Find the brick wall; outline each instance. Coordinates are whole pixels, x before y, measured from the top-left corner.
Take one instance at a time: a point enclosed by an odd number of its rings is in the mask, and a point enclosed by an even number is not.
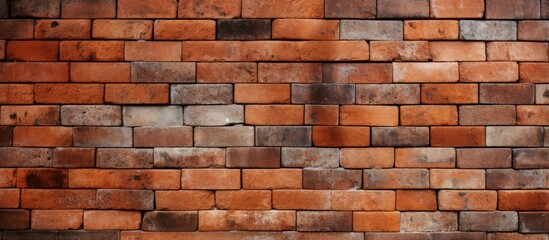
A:
[[[0,0],[0,240],[23,239],[122,239],[126,240],[187,239],[337,239],[348,240],[430,239],[549,240],[549,20],[549,0]]]

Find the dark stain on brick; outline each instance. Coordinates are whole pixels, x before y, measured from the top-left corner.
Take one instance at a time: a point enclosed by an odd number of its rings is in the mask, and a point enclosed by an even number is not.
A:
[[[39,170],[30,170],[25,177],[26,187],[31,188],[67,188],[67,175],[66,171],[55,169],[41,169]]]
[[[218,20],[217,25],[217,38],[223,40],[255,40],[270,39],[271,35],[271,20],[267,19],[230,19],[226,20]]]
[[[52,21],[50,25],[53,29],[54,28],[60,25],[59,24],[57,21]]]
[[[153,212],[147,212],[144,217],[142,226],[143,230],[148,231],[196,231],[198,228],[198,216],[196,212],[173,212],[155,211]]]

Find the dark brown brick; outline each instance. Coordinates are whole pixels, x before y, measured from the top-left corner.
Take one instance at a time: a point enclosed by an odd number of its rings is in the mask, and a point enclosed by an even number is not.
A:
[[[60,169],[29,169],[19,168],[17,172],[17,187],[20,188],[68,188],[68,171]]]
[[[8,13],[9,11],[8,0],[0,0],[0,18],[8,18],[9,14]],[[0,239],[2,239],[1,237],[1,233],[0,235]]]
[[[55,148],[53,151],[53,166],[57,168],[87,168],[95,166],[95,149],[91,148]]]
[[[256,40],[271,39],[271,19],[221,19],[217,21],[217,39],[224,40]]]
[[[369,18],[376,18],[376,0],[325,0],[325,18],[358,18],[362,19]]]
[[[520,212],[519,215],[520,228],[519,231],[523,233],[549,233],[549,213],[545,212]]]
[[[512,152],[510,148],[465,148],[461,149],[457,149],[457,167],[460,168],[510,168],[512,164]]]
[[[279,168],[281,160],[281,152],[280,148],[270,147],[251,147],[247,148],[227,148],[227,153],[226,166],[229,168]]]
[[[493,211],[489,212],[460,212],[459,217],[459,231],[488,231],[492,232],[499,231],[516,231],[518,227],[518,216],[517,212],[507,211]]]
[[[292,103],[297,104],[353,104],[355,101],[355,85],[349,84],[292,84],[292,94],[291,99]]]
[[[361,188],[362,184],[362,170],[353,170],[331,169],[304,169],[303,172],[303,189],[333,189],[338,190],[353,189],[357,189]]]
[[[313,232],[324,231],[332,232],[341,231],[352,231],[352,212],[325,211],[320,212],[306,211],[298,211],[297,214],[297,231],[315,231]]]
[[[196,76],[196,63],[180,62],[133,62],[131,66],[131,82],[154,82],[158,83],[162,82],[179,83],[184,83],[195,82]]]
[[[58,18],[60,15],[60,7],[59,0],[16,0],[10,1],[11,13],[11,17],[19,17],[42,18]]]
[[[487,19],[540,19],[540,0],[486,0],[486,12],[485,14]]]
[[[301,126],[264,126],[256,127],[255,138],[255,142],[257,146],[311,146],[311,127]]]
[[[486,173],[486,189],[524,189],[549,188],[549,182],[546,182],[545,179],[549,178],[549,170],[547,169],[519,170],[509,169],[488,169]]]
[[[225,149],[219,148],[198,148],[155,148],[154,153],[154,166],[157,168],[190,168],[194,167],[198,168],[219,167],[225,166]]]
[[[17,240],[33,240],[37,239],[44,240],[58,240],[58,232],[50,231],[12,231],[10,232],[5,232],[4,237],[4,239]]]
[[[377,18],[429,18],[429,0],[377,0]]]
[[[420,84],[358,84],[356,88],[356,102],[359,104],[420,104]]]
[[[153,168],[153,149],[142,149],[120,148],[97,148],[96,165],[99,168]]]
[[[549,148],[524,148],[522,149],[513,149],[513,161],[515,169],[532,168],[549,168]]]
[[[33,30],[34,20],[20,19],[0,19],[0,39],[33,39]]]
[[[480,84],[479,91],[480,99],[480,103],[497,104],[533,104],[535,100],[535,92],[533,84]]]
[[[413,146],[429,146],[429,127],[372,127],[372,146],[408,147]]]
[[[541,0],[541,18],[544,19],[549,19],[549,0]]]
[[[113,189],[98,189],[96,198],[97,202],[97,209],[109,209],[132,210],[152,210],[154,207],[154,192],[150,190],[135,190]]]
[[[59,234],[59,240],[99,240],[97,239],[106,240],[118,240],[119,238],[119,231],[60,231]]]
[[[0,147],[8,147],[12,145],[13,129],[12,127],[6,126],[0,126]]]
[[[196,231],[198,228],[198,213],[195,211],[154,211],[145,213],[143,218],[142,229],[145,231],[174,231],[178,232],[187,231]]]
[[[171,86],[171,104],[183,104],[187,105],[200,104],[228,104],[233,102],[233,86],[230,84],[176,84]]]
[[[61,17],[64,18],[116,18],[116,0],[61,0]]]
[[[30,222],[30,211],[28,210],[19,209],[15,209],[13,210],[0,210],[0,228],[1,230],[8,229],[24,229],[29,228]],[[5,239],[11,239],[13,238],[8,238],[9,235],[5,235]]]

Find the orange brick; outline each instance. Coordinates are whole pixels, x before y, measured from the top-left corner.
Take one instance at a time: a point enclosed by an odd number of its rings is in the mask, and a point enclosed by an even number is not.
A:
[[[396,210],[407,211],[432,211],[437,209],[437,205],[436,192],[432,190],[396,190]]]
[[[398,107],[394,106],[365,106],[345,105],[340,106],[340,125],[353,125],[376,126],[398,126]]]
[[[458,63],[393,63],[393,81],[398,83],[427,82],[458,82],[459,76]]]
[[[426,61],[430,59],[429,45],[427,41],[370,41],[370,57],[372,61]]]
[[[313,144],[316,146],[329,146],[354,147],[369,146],[370,132],[370,127],[364,127],[324,126],[313,126]]]
[[[204,83],[246,83],[257,82],[257,63],[197,63],[197,82]]]
[[[159,18],[176,18],[177,10],[177,1],[171,0],[118,0],[117,9],[117,18],[152,18],[154,19]]]
[[[340,165],[345,168],[390,168],[394,166],[394,158],[395,156],[393,148],[342,148],[340,151]]]
[[[491,42],[487,44],[487,60],[490,61],[549,61],[549,56],[547,52],[549,48],[549,44],[541,42]]]
[[[98,39],[117,39],[140,40],[151,40],[153,32],[153,21],[149,20],[107,20],[97,19],[99,20],[94,20],[92,28],[92,37]]]
[[[4,168],[0,168],[0,188],[4,188],[15,187],[16,185],[16,169]]]
[[[308,210],[329,210],[331,207],[331,191],[327,190],[274,190],[272,194],[272,203],[274,209],[285,209]]]
[[[65,0],[61,2],[61,18],[92,18],[94,19],[99,18],[116,18],[116,0],[97,0],[93,1],[79,0]]]
[[[75,62],[70,64],[70,74],[71,82],[77,82],[100,83],[111,83],[115,82],[117,83],[130,82],[130,63],[82,63]]]
[[[467,127],[458,126],[454,127],[431,127],[430,138],[431,146],[446,147],[465,147],[484,146],[486,145],[485,140],[486,139],[484,127]]]
[[[324,0],[258,0],[260,1],[252,0],[242,0],[242,17],[245,18],[320,18],[324,17]]]
[[[486,57],[485,42],[429,42],[429,46],[431,57],[433,61],[485,61]]]
[[[522,106],[517,106],[517,125],[549,125],[549,106],[528,106],[524,105]]]
[[[0,208],[19,208],[20,204],[20,189],[0,189]],[[0,173],[4,173],[1,171],[0,169]]]
[[[126,61],[181,61],[181,43],[177,42],[125,42],[125,50],[124,57]]]
[[[107,84],[105,90],[105,101],[109,103],[122,104],[165,104],[169,103],[169,84]]]
[[[272,39],[287,39],[310,40],[339,40],[339,21],[335,20],[325,20],[303,19],[275,19],[272,24]]]
[[[12,61],[58,61],[59,42],[55,41],[10,41],[7,45],[7,60]]]
[[[518,66],[520,66],[520,81],[522,82],[539,83],[549,83],[549,80],[547,76],[549,75],[549,64],[543,63],[522,63]]]
[[[518,39],[520,40],[541,41],[545,41],[549,39],[549,22],[545,21],[519,21],[518,26]]]
[[[296,226],[296,211],[229,211],[214,210],[210,211],[199,211],[199,231],[224,231],[233,230],[256,231],[272,231],[295,230]],[[269,224],[263,224],[267,222]]]
[[[485,189],[486,186],[485,181],[485,170],[474,170],[452,169],[430,169],[430,188],[441,189]]]
[[[404,39],[407,40],[455,40],[459,38],[459,30],[458,21],[452,20],[410,20],[404,22]]]
[[[396,148],[395,151],[395,166],[399,168],[401,167],[414,168],[453,168],[455,165],[455,150],[452,148]]]
[[[61,104],[99,104],[103,103],[104,85],[98,84],[35,84],[35,102],[38,103]]]
[[[51,189],[56,188],[67,188],[68,184],[68,173],[66,169],[37,168],[19,168],[17,172],[17,188],[47,188]]]
[[[241,182],[240,169],[183,169],[182,174],[181,185],[182,189],[239,189]]]
[[[239,210],[264,210],[271,209],[271,191],[267,190],[237,190],[235,191],[216,191],[215,200],[216,198],[216,205],[218,209]]]
[[[180,185],[180,170],[123,170],[101,169],[69,169],[69,188],[95,188],[146,189],[179,189]]]
[[[421,87],[421,102],[425,104],[471,104],[478,103],[478,84],[423,84]]]
[[[59,125],[60,121],[59,118],[60,114],[60,110],[58,106],[2,106],[0,110],[0,125]]]
[[[234,99],[235,103],[254,103],[261,104],[284,103],[290,103],[290,84],[235,84],[234,95]]]
[[[62,63],[46,62],[34,63],[12,62],[8,62],[6,63],[0,63],[0,82],[68,82],[69,76],[69,67],[68,63]]]
[[[498,210],[540,211],[549,211],[549,190],[499,190],[498,193]]]
[[[67,230],[78,229],[82,226],[83,216],[83,210],[33,210],[31,214],[31,229],[50,230]]]
[[[0,84],[0,104],[32,104],[34,101],[34,85],[30,84]]]
[[[431,0],[430,13],[431,17],[436,18],[482,18],[484,13],[484,0]]]
[[[242,169],[242,188],[245,189],[300,189],[302,186],[302,169]],[[270,178],[265,178],[266,175],[271,176]],[[277,181],[273,181],[274,178]]]
[[[156,205],[156,209],[161,210],[168,210],[172,211],[183,210],[200,210],[213,209],[215,206],[215,195],[213,191],[193,190],[183,190],[181,191],[156,191],[155,200]],[[181,204],[183,202],[186,204]]]
[[[21,208],[42,209],[81,209],[85,208],[87,209],[96,208],[96,190],[76,190],[54,189],[23,189],[21,192]]]
[[[215,40],[216,34],[216,22],[211,20],[158,20],[154,22],[154,36],[155,40]]]
[[[117,211],[113,210],[105,211],[100,211],[95,210],[91,211],[84,211],[84,229],[91,230],[134,230],[140,229],[141,223],[141,212],[137,211]]]
[[[438,194],[438,201],[440,210],[460,211],[468,210],[483,211],[492,211],[496,210],[497,204],[497,191],[467,190],[463,191],[457,190],[441,190]]]
[[[515,62],[464,62],[459,65],[460,82],[516,82],[519,78],[519,65]]]
[[[339,117],[339,109],[338,105],[305,105],[305,125],[338,125]]]
[[[211,18],[215,19],[220,18],[235,18],[240,17],[241,13],[241,0],[179,0],[178,17],[181,18]]]
[[[396,232],[400,231],[400,212],[353,212],[353,230],[363,232],[378,232],[376,231],[385,232]]]
[[[60,60],[63,61],[124,61],[124,41],[62,41],[60,45]]]
[[[72,129],[65,127],[16,127],[13,132],[13,146],[40,147],[51,147],[72,146]]]
[[[265,83],[312,83],[316,82],[318,83],[322,81],[322,63],[258,63],[258,81]]]
[[[400,106],[400,124],[404,126],[409,125],[427,126],[434,125],[457,125],[458,121],[458,115],[456,106],[446,105],[437,106],[433,105],[423,105],[419,106]]]
[[[334,64],[326,63],[323,66],[323,82],[334,83],[392,83],[392,68],[391,64],[375,63],[356,63],[352,64],[344,63],[338,63]]]
[[[91,31],[91,20],[87,19],[72,19],[68,20],[66,19],[60,20],[62,19],[50,20],[43,19],[35,21],[34,30],[34,38],[37,39],[89,39]]]
[[[245,123],[252,125],[303,125],[304,113],[304,109],[303,105],[247,105],[245,108]]]

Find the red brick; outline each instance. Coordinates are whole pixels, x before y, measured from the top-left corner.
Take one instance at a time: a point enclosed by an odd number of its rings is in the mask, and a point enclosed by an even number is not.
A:
[[[325,0],[325,18],[357,18],[361,19],[370,18],[375,18],[376,14],[376,0]]]
[[[421,102],[427,104],[471,104],[478,103],[478,84],[423,84],[421,88]]]
[[[68,146],[72,146],[72,129],[64,127],[16,127],[13,132],[13,146],[40,147],[49,147]]]
[[[79,147],[132,147],[132,133],[131,128],[121,127],[79,127],[73,129],[73,145]]]
[[[67,188],[68,184],[68,174],[67,170],[57,169],[33,169],[19,168],[17,172],[17,188],[49,188],[51,189],[56,188]]]
[[[486,18],[489,19],[540,19],[540,2],[536,0],[486,0]]]
[[[378,0],[377,7],[377,18],[425,18],[429,17],[429,0]]]
[[[438,82],[458,82],[459,76],[458,63],[448,63],[393,63],[393,81],[398,83],[429,82],[427,83]]]
[[[398,108],[395,106],[363,106],[345,105],[340,106],[340,125],[354,125],[377,126],[394,126],[398,125]]]
[[[86,20],[82,19],[76,20],[77,19],[66,20],[57,19],[55,20],[36,20],[34,27],[34,38],[37,39],[89,39],[91,36],[91,20],[87,19]]]
[[[462,125],[514,125],[516,122],[516,111],[515,106],[511,105],[473,105],[469,106],[459,106],[459,124]]]
[[[271,209],[271,191],[267,190],[238,190],[236,191],[216,191],[215,200],[216,198],[216,206],[218,209],[239,210],[266,210]]]
[[[225,166],[225,149],[217,148],[155,148],[155,154],[154,165],[158,168],[196,168],[219,167]]]
[[[510,210],[531,211],[535,210],[540,211],[545,211],[549,210],[549,191],[545,190],[499,190],[498,193],[498,210]]]
[[[443,232],[458,231],[458,214],[455,212],[402,212],[401,215],[401,231],[408,232]],[[446,239],[448,238],[442,237],[439,239]],[[433,221],[434,218],[437,221]],[[459,236],[457,239],[461,239]]]
[[[240,169],[183,169],[182,174],[181,185],[182,189],[240,189],[241,182]]]
[[[256,231],[272,231],[295,230],[296,224],[296,211],[231,211],[214,210],[210,211],[199,211],[199,231],[226,231],[233,230]],[[262,224],[266,222],[270,224]]]
[[[126,42],[125,47],[125,52],[124,57],[126,61],[181,61],[181,43],[177,42]]]
[[[501,148],[464,148],[462,149],[457,149],[457,167],[460,168],[509,168],[513,165],[511,163],[512,157],[512,153],[511,149]]]
[[[254,127],[250,126],[232,126],[228,127],[194,127],[194,140],[195,146],[208,147],[227,147],[236,146],[234,147],[253,146],[254,144]],[[259,144],[256,145],[260,146]]]
[[[339,21],[335,20],[325,20],[303,19],[275,19],[272,24],[272,39],[288,39],[311,40],[339,40]],[[307,29],[307,31],[303,31],[303,29]]]
[[[304,120],[306,125],[337,125],[339,120],[339,107],[336,105],[305,105],[305,118]]]
[[[331,64],[327,63],[323,65],[323,82],[332,83],[392,83],[392,68],[391,64],[375,63],[359,64],[361,63],[347,64]]]
[[[430,169],[430,188],[441,189],[484,189],[486,185],[485,182],[485,170],[474,170],[452,169]]]
[[[318,83],[322,81],[322,64],[318,63],[258,63],[258,81],[264,83],[314,83],[314,82]]]
[[[395,195],[394,191],[371,191],[353,190],[349,191],[345,190],[275,190],[273,193],[273,208],[278,209],[314,210],[350,210],[373,211],[380,211],[395,210]]]
[[[154,22],[154,36],[155,40],[215,40],[216,34],[216,25],[215,21],[209,20],[158,20]]]
[[[317,232],[325,231],[352,231],[353,227],[353,219],[352,212],[344,211],[346,212],[338,211],[298,211],[297,214],[297,231],[319,231]]]
[[[407,125],[423,125],[421,126],[430,125],[457,125],[458,121],[458,115],[456,106],[446,105],[442,105],[438,106],[434,105],[419,105],[415,106],[400,106],[400,125],[406,126]]]
[[[19,208],[20,204],[20,189],[0,189],[0,208]],[[4,172],[0,170],[0,173]]]
[[[429,187],[429,171],[426,169],[400,169],[395,168],[391,169],[367,169],[363,170],[364,174],[364,178],[363,187],[365,189],[420,189]]]
[[[522,82],[537,83],[549,83],[549,79],[547,78],[547,74],[549,74],[549,64],[539,63],[522,63],[518,66],[520,66],[520,81]]]
[[[431,146],[446,147],[466,147],[485,146],[485,139],[486,139],[484,127],[463,127],[431,127],[430,137],[431,139]]]
[[[245,189],[300,189],[302,186],[302,170],[300,169],[243,169],[242,172],[242,188]],[[265,178],[265,176],[272,176],[269,178]],[[277,181],[272,181],[272,179],[277,179]]]
[[[429,45],[427,41],[370,41],[370,57],[372,61],[426,61],[431,58],[429,50]]]
[[[235,103],[256,103],[260,104],[283,103],[290,103],[290,84],[235,84],[234,95],[234,99]]]
[[[116,0],[98,0],[94,1],[82,0],[61,0],[61,17],[64,18],[116,18]]]
[[[37,63],[11,62],[7,62],[5,63],[0,63],[0,81],[3,82],[68,82],[69,76],[69,67],[68,63],[43,62]],[[25,85],[17,85],[20,86],[27,86]]]
[[[430,16],[433,18],[482,18],[484,14],[484,0],[431,0]]]
[[[362,172],[359,170],[330,169],[329,169],[305,169],[303,172],[303,189],[336,189],[340,190],[353,189],[359,189],[362,185]]]
[[[31,229],[50,230],[66,230],[79,229],[82,225],[83,214],[83,210],[33,210],[31,218]]]
[[[441,190],[438,194],[438,202],[440,210],[461,211],[467,210],[468,211],[472,210],[477,211],[495,211],[497,206],[497,191],[468,190],[464,191],[456,190]]]
[[[105,20],[97,19],[99,20],[94,20],[92,28],[92,37],[98,39],[117,39],[140,40],[151,40],[153,32],[153,21],[149,20]]]
[[[52,160],[53,162],[53,167],[60,168],[78,168],[95,167],[95,149],[91,148],[54,148]]]
[[[71,82],[103,83],[117,83],[130,82],[130,63],[86,63],[82,62],[80,63],[76,62],[70,64],[70,74]]]
[[[370,232],[374,231],[387,232],[396,232],[400,231],[400,212],[353,212],[353,231]]]
[[[453,168],[455,165],[455,150],[452,148],[396,148],[395,151],[395,167],[420,168]]]
[[[122,104],[165,104],[169,103],[169,86],[166,84],[107,84],[105,91],[105,100],[107,103]]]
[[[5,209],[7,210],[0,210],[0,229],[4,230],[5,229],[26,229],[30,227],[30,212],[29,210],[17,209],[9,210]],[[5,234],[6,238],[7,240],[9,235]]]
[[[161,210],[200,210],[213,209],[215,205],[215,195],[213,191],[191,190],[184,190],[180,191],[156,191],[155,201],[156,205],[156,209]],[[183,202],[186,204],[181,204]]]
[[[134,128],[134,147],[175,147],[192,146],[193,142],[193,132],[191,127],[183,126],[185,127],[140,127]]]
[[[0,110],[0,124],[3,125],[57,125],[60,123],[59,116],[60,112],[58,106],[2,106]]]
[[[479,88],[480,98],[480,103],[497,104],[533,104],[535,100],[535,94],[534,85],[525,83],[523,84],[481,84]]]
[[[0,168],[0,188],[6,188],[15,187],[16,185],[16,169],[4,168]]]
[[[404,22],[404,39],[407,40],[457,40],[459,37],[459,32],[458,21],[450,20],[412,20]]]
[[[429,42],[429,46],[431,57],[434,61],[485,61],[486,57],[485,42]]]
[[[394,163],[394,148],[342,148],[340,154],[340,165],[345,168],[389,168],[393,167]]]
[[[324,15],[324,1],[320,0],[299,0],[295,1],[285,0],[280,1],[272,0],[261,0],[257,1],[251,0],[243,0],[242,5],[242,17],[245,18],[322,18]]]
[[[2,19],[0,22],[0,39],[32,39],[33,37],[34,24],[34,20],[20,19]]]
[[[245,109],[245,123],[253,125],[302,125],[304,117],[304,107],[301,105],[247,105]]]
[[[96,207],[96,190],[84,190],[42,189],[23,189],[21,193],[21,208],[42,209],[81,209],[85,208],[88,209]]]
[[[549,47],[548,43],[538,42],[491,42],[487,44],[487,60],[490,61],[549,61],[549,55],[545,53],[547,53]]]
[[[62,41],[60,45],[60,60],[63,61],[123,61],[124,57],[124,42],[120,41]]]
[[[280,158],[281,153],[279,148],[259,147],[251,147],[249,148],[227,148],[226,153],[226,166],[229,168],[280,168]]]
[[[7,60],[10,61],[57,61],[58,57],[59,43],[55,41],[10,41],[7,45]]]
[[[101,148],[96,150],[96,168],[135,168],[144,169],[153,167],[153,149],[135,149],[109,148]]]
[[[134,210],[152,210],[154,207],[154,192],[149,190],[133,190],[111,189],[97,189],[97,208],[102,209],[111,209]]]
[[[135,230],[140,229],[141,221],[141,212],[135,211],[117,211],[113,210],[107,211],[90,210],[84,212],[84,229],[95,230],[105,230],[109,229],[116,230]]]
[[[60,7],[59,0],[20,0],[11,2],[11,17],[19,17],[42,18],[58,18],[60,14]]]
[[[103,103],[104,85],[98,84],[35,84],[35,103],[60,104],[99,104]]]
[[[437,205],[436,192],[432,190],[396,190],[396,210],[405,211],[433,211],[437,209]]]
[[[519,21],[518,28],[518,40],[522,40],[546,41],[549,40],[549,21]]]
[[[69,169],[69,188],[109,188],[132,189],[178,189],[180,185],[180,170],[122,170],[100,169]]]
[[[143,219],[142,229],[146,231],[196,231],[198,228],[198,213],[195,211],[180,211],[176,212],[170,211],[154,211],[150,212],[146,212]]]
[[[180,0],[179,4],[178,13],[178,18],[233,18],[240,17],[241,13],[241,0]]]
[[[197,82],[202,83],[242,83],[257,82],[257,63],[197,63]]]
[[[370,127],[353,127],[319,126],[314,126],[313,129],[313,144],[316,146],[329,146],[354,147],[369,146]]]
[[[514,62],[464,62],[459,64],[460,82],[516,82],[519,78],[519,71],[518,64]]]
[[[517,106],[517,125],[549,125],[549,106]]]
[[[120,18],[154,18],[152,19],[161,18],[176,18],[177,10],[177,4],[178,4],[176,0],[118,0],[117,10],[118,8],[117,17]]]
[[[51,167],[51,161],[52,153],[51,149],[45,148],[0,148],[0,159],[4,160],[0,162],[0,167]],[[7,178],[11,180],[11,177]]]

